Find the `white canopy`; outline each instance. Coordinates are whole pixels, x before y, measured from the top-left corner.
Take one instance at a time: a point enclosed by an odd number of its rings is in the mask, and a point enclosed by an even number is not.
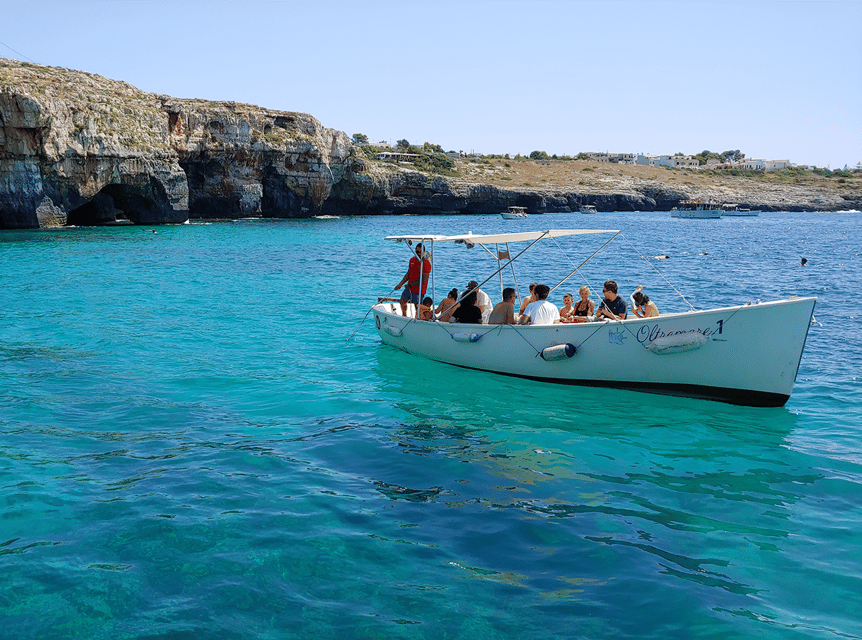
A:
[[[572,229],[558,229],[556,230],[534,231],[485,235],[475,235],[470,232],[460,235],[447,236],[430,234],[426,235],[415,235],[388,236],[384,239],[399,242],[403,241],[424,242],[422,241],[449,242],[479,244],[500,244],[510,242],[532,241],[542,238],[550,238],[573,235],[598,234],[614,234],[620,232],[616,230]]]

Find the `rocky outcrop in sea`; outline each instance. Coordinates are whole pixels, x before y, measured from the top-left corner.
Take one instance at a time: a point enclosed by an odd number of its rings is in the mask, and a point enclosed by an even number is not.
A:
[[[361,214],[435,213],[497,214],[510,205],[526,206],[530,212],[576,211],[581,204],[594,204],[601,210],[650,210],[669,208],[692,195],[683,189],[636,183],[598,193],[552,189],[505,189],[462,179],[446,178],[366,158],[343,132],[327,128],[309,114],[272,110],[246,104],[177,98],[144,92],[128,84],[84,72],[0,59],[0,228],[41,228],[66,225],[153,224],[184,222],[189,219],[261,217],[279,218]],[[804,202],[752,203],[764,209],[810,207],[810,196]]]

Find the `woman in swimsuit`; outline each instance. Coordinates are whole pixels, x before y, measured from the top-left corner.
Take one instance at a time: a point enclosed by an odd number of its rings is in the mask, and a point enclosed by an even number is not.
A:
[[[584,285],[579,290],[580,299],[573,309],[571,322],[586,322],[588,317],[593,316],[594,314],[595,303],[589,298],[590,290],[588,286]]]

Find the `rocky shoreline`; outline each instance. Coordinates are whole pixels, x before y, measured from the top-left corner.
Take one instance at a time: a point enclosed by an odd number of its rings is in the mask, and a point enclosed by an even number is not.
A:
[[[862,209],[862,193],[858,176],[836,187],[824,181],[772,185],[743,178],[699,184],[692,180],[677,183],[658,177],[596,172],[576,184],[557,179],[558,184],[501,186],[506,162],[478,172],[462,161],[458,178],[449,178],[367,158],[345,133],[327,128],[308,114],[271,110],[245,104],[184,99],[143,92],[128,84],[84,72],[0,59],[0,229],[46,228],[67,225],[158,224],[200,219],[259,217],[286,218],[334,215],[425,213],[497,214],[511,205],[525,206],[532,213],[576,211],[584,203],[602,210],[641,211],[666,210],[689,198],[711,199],[766,210],[823,210]]]

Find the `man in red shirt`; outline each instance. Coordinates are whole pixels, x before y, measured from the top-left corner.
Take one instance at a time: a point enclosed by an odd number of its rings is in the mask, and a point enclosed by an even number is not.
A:
[[[432,267],[429,254],[425,253],[423,244],[416,244],[415,256],[410,259],[407,272],[395,288],[396,290],[406,283],[400,299],[402,315],[407,316],[407,302],[414,304],[414,317],[418,317],[418,308],[420,301],[420,297],[426,293],[429,275]]]

